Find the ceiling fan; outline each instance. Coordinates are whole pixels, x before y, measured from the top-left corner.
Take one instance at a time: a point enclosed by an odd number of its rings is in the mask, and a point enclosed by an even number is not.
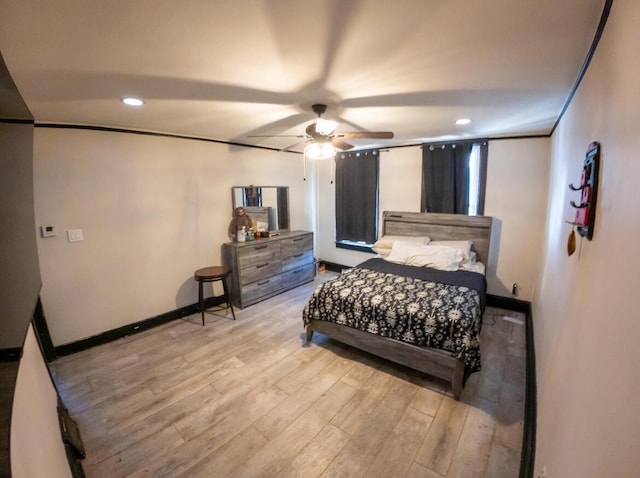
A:
[[[347,150],[351,149],[355,146],[342,140],[345,139],[360,139],[365,138],[386,139],[390,139],[394,137],[394,132],[355,132],[335,133],[338,123],[334,121],[326,120],[321,117],[327,111],[327,105],[323,104],[313,104],[312,109],[318,117],[316,121],[308,125],[305,130],[305,135],[296,135],[296,137],[304,139],[280,150],[283,151],[289,151],[298,146],[307,143],[323,145],[331,145],[336,148],[342,150]]]

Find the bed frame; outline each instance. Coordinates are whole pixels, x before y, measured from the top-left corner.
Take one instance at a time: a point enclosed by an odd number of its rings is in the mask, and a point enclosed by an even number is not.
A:
[[[437,349],[420,347],[322,320],[311,320],[306,329],[307,342],[310,342],[315,331],[341,342],[408,367],[447,381],[451,383],[453,397],[458,400],[462,392],[464,377],[464,366],[462,362],[446,352]],[[478,260],[488,265],[492,218],[484,216],[470,216],[451,214],[396,212],[384,211],[383,216],[383,235],[428,236],[433,240],[471,240]]]

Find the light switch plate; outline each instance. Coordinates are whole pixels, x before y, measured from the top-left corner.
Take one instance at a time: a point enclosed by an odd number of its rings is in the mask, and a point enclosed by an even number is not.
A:
[[[68,241],[71,242],[83,241],[83,234],[81,229],[70,229],[68,230],[67,231]]]

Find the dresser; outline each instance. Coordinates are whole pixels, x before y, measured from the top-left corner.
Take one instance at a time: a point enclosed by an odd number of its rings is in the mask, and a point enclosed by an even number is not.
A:
[[[228,284],[232,302],[235,307],[243,308],[313,280],[315,276],[315,266],[313,248],[313,233],[305,231],[292,231],[273,236],[252,241],[225,243],[222,250],[222,260],[225,266],[231,269],[231,273],[228,277]]]

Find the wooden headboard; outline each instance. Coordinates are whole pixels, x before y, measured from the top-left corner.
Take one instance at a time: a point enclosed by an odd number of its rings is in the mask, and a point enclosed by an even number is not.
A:
[[[261,222],[268,226],[269,222],[269,208],[265,207],[245,206],[244,208],[247,215],[254,221]]]
[[[460,214],[423,213],[409,212],[399,212],[383,211],[383,235],[428,236],[433,240],[470,240],[473,244],[472,250],[476,252],[477,260],[487,264],[489,255],[491,232],[492,218],[487,216],[468,216]]]

